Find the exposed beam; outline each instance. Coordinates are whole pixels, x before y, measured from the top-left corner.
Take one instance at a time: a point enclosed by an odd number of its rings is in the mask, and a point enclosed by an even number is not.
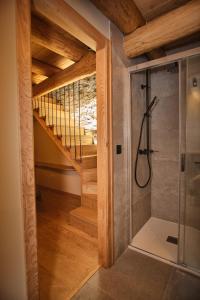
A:
[[[62,69],[60,69],[56,67],[40,61],[34,58],[32,58],[32,72],[39,75],[43,75],[44,76],[49,77],[56,73],[60,71]]]
[[[128,34],[132,32],[138,28],[146,23],[146,21],[142,15],[140,11],[135,4],[133,0],[120,0],[116,1],[110,0],[104,1],[106,0],[91,0],[92,3],[105,15],[120,29],[120,31],[124,33],[124,34]],[[163,49],[158,49],[157,51],[153,51],[149,53],[147,53],[147,57],[150,59],[156,59],[160,57],[165,56],[165,53]]]
[[[91,51],[86,55],[78,62],[74,64],[68,68],[57,73],[51,77],[45,80],[39,84],[33,87],[33,96],[37,96],[45,94],[55,89],[81,79],[94,73],[96,69],[96,57],[95,53]]]
[[[74,36],[83,43],[88,46],[93,50],[97,50],[96,49],[98,43],[98,47],[100,47],[104,44],[104,40],[100,32],[93,27],[90,23],[85,20],[83,23],[83,18],[69,5],[65,1],[61,0],[32,0],[32,9],[33,11],[49,20]],[[66,15],[70,15],[70,18],[66,18]]]
[[[49,22],[43,20],[35,16],[32,16],[32,41],[42,46],[47,48],[52,51],[69,59],[76,62],[80,60],[88,51],[87,47],[73,37],[65,31],[60,28],[57,26]]]
[[[49,77],[47,77],[43,75],[39,75],[32,72],[32,83],[33,85],[38,84],[47,79]]]
[[[150,51],[161,46],[165,45],[178,39],[191,34],[200,30],[200,0],[192,0],[186,4],[168,13],[157,18],[143,26],[137,29],[132,33],[126,36],[124,40],[124,48],[125,52],[128,57],[134,57]]]
[[[135,4],[133,0],[120,0],[116,1],[110,0],[104,1],[106,0],[91,0],[92,3],[105,15],[120,29],[120,31],[126,34],[133,32],[135,29],[145,24],[145,21],[141,13]]]

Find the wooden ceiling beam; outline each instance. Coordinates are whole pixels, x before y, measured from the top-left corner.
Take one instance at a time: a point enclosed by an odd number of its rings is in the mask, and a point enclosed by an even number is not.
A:
[[[49,77],[47,77],[43,75],[37,74],[33,72],[32,73],[32,85],[36,85],[47,79]]]
[[[31,37],[33,42],[42,46],[46,48],[75,62],[79,61],[88,51],[88,48],[65,31],[57,26],[33,15],[32,18],[32,33]]]
[[[41,60],[38,60],[34,58],[32,58],[32,72],[36,74],[41,75],[48,77],[50,77],[54,74],[60,71],[62,69],[60,69],[56,67],[40,61]]]
[[[105,40],[101,33],[93,27],[90,23],[85,20],[83,21],[83,17],[78,14],[72,7],[62,0],[32,0],[32,10],[36,13],[51,21],[53,23],[57,25],[64,30],[68,32],[73,36],[74,36],[84,44],[91,48],[91,49],[95,51],[97,46],[100,47],[104,45]],[[72,18],[66,18],[66,15],[70,15]]]
[[[199,31],[200,29],[200,0],[192,0],[186,4],[168,13],[157,18],[143,26],[137,29],[133,32],[125,36],[124,43],[124,48],[125,52],[128,57],[134,57],[150,51],[157,48],[165,45],[178,39]]]
[[[106,0],[91,0],[92,3],[106,16],[119,28],[122,33],[127,34],[131,33],[132,32],[137,28],[145,24],[146,23],[141,13],[135,4],[133,0],[120,0],[116,1],[110,0],[104,1]]]
[[[143,25],[146,24],[146,21],[142,15],[140,11],[135,4],[133,0],[120,0],[116,1],[110,0],[104,1],[106,0],[91,0],[92,3],[107,17],[118,27],[120,31],[126,35],[132,32]],[[152,51],[146,54],[149,59],[156,59],[166,55],[163,49],[157,49],[157,51]]]
[[[80,61],[74,64],[66,69],[61,71],[57,73],[51,77],[45,80],[39,84],[33,87],[33,96],[40,96],[50,92],[56,89],[88,76],[96,72],[96,56],[94,52],[91,51],[83,57]]]

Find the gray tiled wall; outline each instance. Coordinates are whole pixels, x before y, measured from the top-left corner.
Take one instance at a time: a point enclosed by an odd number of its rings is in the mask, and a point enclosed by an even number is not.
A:
[[[132,188],[132,232],[134,236],[147,221],[152,216],[167,220],[176,222],[178,221],[179,199],[179,115],[179,81],[177,68],[172,68],[172,72],[165,68],[160,68],[151,71],[150,82],[151,90],[150,88],[151,99],[156,95],[160,100],[154,110],[150,121],[151,143],[151,148],[157,151],[152,156],[152,180],[148,187],[141,189],[137,187],[133,177]],[[141,121],[146,107],[145,100],[145,89],[141,90],[141,84],[145,84],[145,72],[141,72],[132,75],[132,146],[133,168],[134,175],[134,169],[136,152],[139,135]],[[148,170],[146,157],[140,155],[138,167],[138,176],[143,183],[148,176]],[[146,137],[145,126],[141,148],[144,148],[144,144]]]
[[[141,123],[143,115],[145,111],[146,106],[145,101],[145,89],[141,89],[141,84],[145,84],[145,72],[141,72],[132,75],[132,110],[132,146],[133,168],[133,173],[134,175],[135,160],[137,147],[139,136]],[[132,235],[134,236],[146,222],[150,218],[151,214],[151,185],[141,190],[136,184],[133,177],[132,188]],[[147,180],[148,176],[148,171],[146,157],[140,155],[138,162],[138,178],[141,183],[143,183]],[[146,137],[146,127],[144,126],[143,138],[142,141],[141,148],[144,148]]]
[[[175,68],[170,71],[166,68],[157,70],[156,69],[151,72],[151,95],[152,99],[156,95],[160,100],[152,114],[151,123],[151,141],[152,149],[157,151],[152,156],[152,167],[153,173],[151,185],[151,215],[163,219],[176,222],[178,221],[179,197],[179,116],[179,86],[178,69]]]

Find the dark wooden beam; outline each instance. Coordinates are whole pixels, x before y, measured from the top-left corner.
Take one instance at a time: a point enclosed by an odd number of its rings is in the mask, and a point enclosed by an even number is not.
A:
[[[111,0],[104,1],[106,0],[91,0],[92,3],[106,16],[119,28],[122,33],[127,34],[131,33],[132,32],[146,23],[146,21],[139,10],[135,4],[133,0],[119,0],[115,1]],[[163,49],[159,49],[156,51],[152,51],[146,54],[149,59],[156,59],[166,55]]]
[[[92,3],[106,16],[119,28],[121,32],[125,33],[123,34],[128,34],[132,32],[137,28],[145,24],[145,21],[141,13],[135,4],[133,0],[116,0],[118,1],[110,0],[91,0]]]
[[[33,15],[32,18],[32,41],[46,48],[75,62],[79,61],[88,51],[88,48],[82,43],[73,37],[65,31],[52,23],[49,22]]]
[[[55,89],[63,86],[73,82],[90,75],[96,71],[96,57],[95,52],[91,51],[83,57],[80,61],[74,64],[68,68],[57,73],[51,77],[45,80],[39,84],[33,87],[33,96],[39,96],[47,93]]]
[[[132,33],[125,36],[124,43],[124,48],[125,52],[128,57],[134,57],[150,51],[165,45],[178,39],[194,33],[200,31],[200,0],[192,0],[186,4],[168,13],[157,18],[143,26],[137,29]]]
[[[32,58],[32,72],[36,74],[41,75],[48,77],[50,77],[54,74],[60,71],[62,70],[56,67],[40,61],[41,60],[38,60],[34,58]]]

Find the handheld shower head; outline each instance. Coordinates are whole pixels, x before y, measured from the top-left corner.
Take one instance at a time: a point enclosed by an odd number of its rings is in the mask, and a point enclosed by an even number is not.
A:
[[[151,101],[147,109],[145,114],[147,115],[150,114],[157,104],[158,104],[159,100],[157,97],[158,96],[154,96],[153,100]]]

